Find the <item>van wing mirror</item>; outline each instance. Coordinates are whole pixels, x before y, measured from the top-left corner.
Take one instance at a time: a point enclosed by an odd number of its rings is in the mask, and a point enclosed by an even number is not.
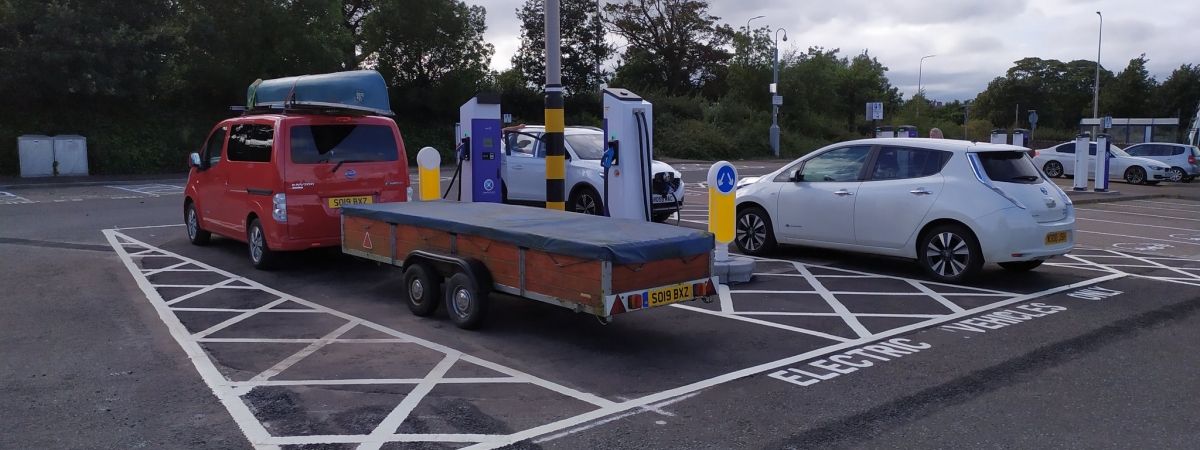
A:
[[[199,153],[191,153],[189,156],[189,163],[190,167],[197,168],[201,168],[201,159]]]

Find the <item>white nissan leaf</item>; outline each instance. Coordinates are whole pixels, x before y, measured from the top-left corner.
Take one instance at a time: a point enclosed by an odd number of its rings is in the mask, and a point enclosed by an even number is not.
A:
[[[748,255],[768,255],[780,244],[810,246],[915,259],[931,278],[945,282],[963,282],[977,273],[985,263],[995,263],[1011,271],[1030,271],[1050,258],[1066,254],[1073,249],[1075,213],[1070,199],[1037,168],[1022,147],[945,139],[881,138],[838,143],[815,151],[770,174],[741,182],[737,191],[736,246]]]

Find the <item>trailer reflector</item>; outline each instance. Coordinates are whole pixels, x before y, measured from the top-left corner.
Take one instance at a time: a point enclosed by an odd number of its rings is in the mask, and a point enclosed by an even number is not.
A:
[[[623,301],[621,296],[616,296],[612,307],[609,315],[615,315],[627,312],[624,306]]]

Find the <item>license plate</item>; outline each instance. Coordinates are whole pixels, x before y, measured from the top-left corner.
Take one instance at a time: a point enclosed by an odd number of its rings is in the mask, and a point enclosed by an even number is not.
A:
[[[667,198],[661,195],[653,195],[652,198],[652,203],[667,203],[671,201]]]
[[[353,197],[341,197],[328,199],[330,209],[331,208],[340,208],[346,205],[373,204],[373,199],[371,196],[357,196]]]
[[[1060,232],[1056,232],[1048,233],[1045,237],[1045,245],[1051,245],[1058,244],[1066,242],[1069,234],[1065,231]]]
[[[682,284],[658,289],[649,292],[649,307],[655,307],[692,299],[694,295],[691,284]]]

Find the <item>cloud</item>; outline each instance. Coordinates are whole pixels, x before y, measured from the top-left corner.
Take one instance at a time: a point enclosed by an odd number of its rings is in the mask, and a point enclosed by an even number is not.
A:
[[[787,28],[789,39],[787,47],[803,50],[811,46],[840,49],[849,56],[866,49],[889,69],[888,77],[907,96],[917,92],[918,70],[929,98],[947,101],[972,98],[994,78],[1003,75],[1014,61],[1027,57],[1063,60],[1095,60],[1099,25],[1098,9],[1104,13],[1103,67],[1118,72],[1133,58],[1146,52],[1149,72],[1161,81],[1181,64],[1200,63],[1193,44],[1200,41],[1200,11],[1195,0],[1154,0],[1150,2],[1121,2],[1114,0],[911,0],[904,2],[880,2],[876,0],[798,1],[776,0],[710,0],[710,12],[735,28],[745,27],[746,20],[758,15],[767,16],[752,22],[754,28],[766,26]],[[488,8],[488,39],[497,49],[491,65],[498,70],[508,68],[519,43],[519,23],[514,13],[524,0],[466,0]],[[938,54],[920,65],[921,56]]]

